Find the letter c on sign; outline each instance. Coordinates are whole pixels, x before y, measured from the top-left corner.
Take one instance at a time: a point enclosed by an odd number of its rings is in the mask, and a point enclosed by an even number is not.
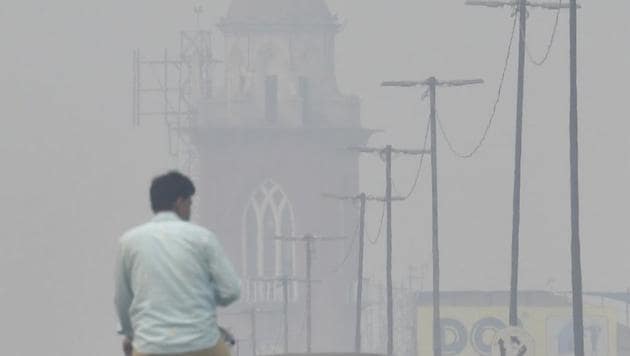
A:
[[[492,342],[497,331],[504,329],[507,325],[502,321],[493,317],[487,317],[476,322],[473,326],[471,332],[471,339],[473,348],[481,355],[490,355],[492,348]]]
[[[467,342],[467,334],[465,326],[459,321],[454,319],[447,318],[443,319],[440,319],[441,329],[442,351],[442,355],[458,355],[466,348]]]

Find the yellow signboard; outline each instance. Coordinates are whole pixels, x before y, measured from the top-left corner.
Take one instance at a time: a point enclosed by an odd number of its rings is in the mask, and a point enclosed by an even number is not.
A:
[[[508,311],[506,307],[446,306],[441,308],[442,342],[442,355],[470,356],[490,355],[495,333],[508,325]],[[572,315],[570,306],[565,307],[523,307],[519,309],[519,326],[526,330],[534,339],[536,354],[544,356],[573,356],[573,342]],[[591,356],[617,356],[617,323],[614,309],[607,307],[584,306],[584,332],[585,354]],[[431,355],[433,347],[432,307],[418,307],[418,355]],[[533,353],[525,356],[534,356]]]

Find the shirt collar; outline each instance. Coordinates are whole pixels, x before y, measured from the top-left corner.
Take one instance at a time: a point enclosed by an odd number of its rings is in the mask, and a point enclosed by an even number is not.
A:
[[[171,211],[161,211],[154,215],[154,216],[151,220],[151,222],[158,222],[177,221],[181,221],[181,218],[175,213]]]

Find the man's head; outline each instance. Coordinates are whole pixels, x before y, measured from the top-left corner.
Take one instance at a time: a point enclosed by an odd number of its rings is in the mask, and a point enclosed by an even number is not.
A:
[[[174,212],[182,219],[186,221],[190,219],[191,211],[192,197],[195,193],[195,189],[194,185],[190,179],[184,175],[176,171],[171,171],[153,179],[150,189],[150,194],[151,206],[154,213],[158,213],[164,211],[170,211]]]

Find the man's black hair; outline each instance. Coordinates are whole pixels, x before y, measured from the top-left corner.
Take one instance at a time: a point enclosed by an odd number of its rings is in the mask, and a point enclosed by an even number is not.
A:
[[[151,207],[154,213],[173,210],[174,205],[177,199],[180,198],[186,199],[194,195],[195,189],[193,182],[186,176],[176,171],[170,171],[163,175],[155,177],[152,181],[150,189],[150,193]]]

